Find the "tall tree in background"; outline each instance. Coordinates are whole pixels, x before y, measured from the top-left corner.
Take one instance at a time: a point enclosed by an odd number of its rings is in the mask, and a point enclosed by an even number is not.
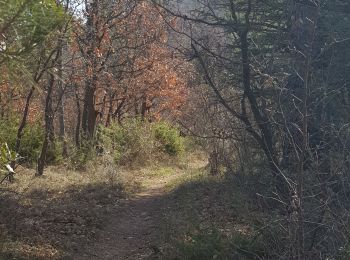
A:
[[[160,113],[171,110],[178,111],[186,96],[185,90],[186,80],[181,73],[186,70],[187,63],[180,58],[175,59],[172,51],[167,45],[168,35],[167,26],[157,8],[147,1],[125,1],[116,3],[92,1],[87,6],[87,18],[86,25],[81,27],[77,36],[77,41],[83,60],[85,84],[83,94],[82,131],[86,138],[90,139],[94,136],[96,124],[102,120],[108,125],[112,118],[120,120],[126,116],[139,116],[143,117],[152,110],[155,117]]]
[[[62,20],[62,21],[57,28],[57,31],[54,36],[50,41],[54,46],[50,48],[54,52],[54,56],[52,57],[50,70],[47,71],[48,78],[47,82],[45,103],[44,112],[44,119],[45,125],[44,138],[40,155],[38,159],[37,170],[37,175],[39,176],[43,175],[45,164],[46,166],[48,154],[50,150],[55,151],[55,144],[54,121],[55,111],[53,94],[58,92],[57,103],[57,107],[63,108],[63,104],[61,103],[63,96],[63,92],[62,85],[63,81],[62,74],[62,52],[65,41],[67,37],[67,32],[69,28],[70,22],[70,17],[66,14],[66,19]],[[61,8],[67,13],[69,1],[67,1],[65,6],[61,5],[61,3],[57,2],[57,8]],[[60,134],[62,134],[62,131],[60,127]],[[61,125],[63,123],[60,121]],[[57,86],[57,90],[55,89]]]
[[[118,3],[110,5],[105,1],[93,0],[86,3],[86,25],[84,29],[84,35],[79,37],[80,50],[85,61],[85,68],[86,74],[84,94],[84,101],[82,117],[82,128],[84,135],[87,139],[92,139],[94,135],[98,113],[95,108],[95,102],[94,98],[98,85],[99,76],[113,51],[113,46],[111,43],[111,35],[117,21],[125,19],[133,10],[135,8],[136,2],[132,1],[123,1],[123,3]]]
[[[269,119],[269,111],[273,110],[274,102],[267,97],[272,93],[278,75],[283,73],[284,66],[276,66],[280,61],[280,57],[276,57],[283,44],[282,35],[286,33],[286,20],[283,20],[283,11],[286,6],[283,2],[275,1],[264,3],[253,1],[225,1],[218,3],[211,1],[206,1],[198,4],[192,12],[193,16],[174,12],[168,9],[169,12],[176,16],[181,17],[187,22],[191,24],[188,31],[183,33],[190,38],[190,44],[194,58],[197,58],[198,65],[203,74],[205,80],[215,98],[222,106],[231,120],[243,123],[245,129],[257,143],[264,153],[272,173],[277,179],[276,188],[288,191],[288,182],[281,171],[278,156],[278,150],[275,145],[276,139],[273,129],[273,124]],[[276,24],[276,20],[281,21]]]

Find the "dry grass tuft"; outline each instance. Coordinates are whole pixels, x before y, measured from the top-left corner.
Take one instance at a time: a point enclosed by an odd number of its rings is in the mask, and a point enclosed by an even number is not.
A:
[[[117,166],[111,156],[106,155],[88,163],[85,172],[70,170],[63,166],[49,167],[42,178],[34,177],[35,170],[23,168],[18,168],[15,183],[0,187],[0,259],[69,259],[84,246],[96,240],[100,230],[108,224],[108,219],[119,206],[124,204],[124,198],[142,190],[157,189],[164,186],[167,192],[172,192],[173,188],[183,182],[187,182],[192,175],[191,169],[204,168],[207,163],[199,153],[188,158],[183,158],[183,162],[169,161],[156,162],[148,167],[135,167]],[[198,176],[197,171],[192,176]]]
[[[137,186],[132,179],[127,179],[122,176],[108,158],[102,158],[97,162],[87,166],[88,172],[79,172],[68,170],[64,167],[49,167],[42,178],[34,177],[34,170],[23,168],[17,168],[16,183],[1,187],[0,192],[0,259],[56,259],[64,257],[68,257],[84,244],[95,238],[96,234],[103,226],[105,222],[105,216],[126,196],[128,191],[132,192]]]

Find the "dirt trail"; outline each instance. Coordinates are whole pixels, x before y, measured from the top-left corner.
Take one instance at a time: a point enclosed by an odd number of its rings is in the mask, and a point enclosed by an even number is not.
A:
[[[118,260],[131,259],[161,259],[161,253],[159,250],[159,242],[161,238],[161,231],[158,227],[162,219],[166,202],[163,197],[167,194],[166,187],[167,184],[183,176],[187,172],[181,172],[175,171],[172,175],[147,179],[143,183],[145,187],[142,192],[138,193],[130,199],[124,201],[121,206],[116,207],[111,213],[110,220],[96,240],[93,244],[86,247],[84,251],[74,256],[74,259],[80,260],[81,259],[114,259]],[[205,162],[192,163],[189,168],[199,168],[203,166]]]
[[[150,189],[138,194],[133,198],[123,203],[124,205],[113,210],[109,224],[103,230],[99,236],[98,240],[79,256],[76,256],[75,259],[146,259],[157,253],[156,251],[156,245],[151,243],[157,238],[157,223],[161,217],[161,210],[162,206],[161,197],[163,193],[163,189],[158,188]]]

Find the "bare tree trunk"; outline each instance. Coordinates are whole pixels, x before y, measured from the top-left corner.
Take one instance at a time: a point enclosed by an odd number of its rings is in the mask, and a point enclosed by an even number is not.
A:
[[[94,104],[94,101],[95,87],[93,83],[93,82],[88,81],[86,84],[84,98],[83,102],[84,102],[83,108],[82,121],[82,129],[84,134],[84,138],[88,140],[92,140],[94,136],[95,127],[96,121],[96,112]]]
[[[107,128],[110,124],[111,119],[113,112],[113,100],[115,96],[115,91],[111,96],[110,94],[109,101],[109,106],[106,119],[105,125]]]
[[[22,115],[22,119],[19,127],[17,133],[15,147],[15,152],[17,152],[18,153],[20,148],[21,138],[22,137],[24,128],[26,125],[27,120],[29,112],[30,102],[34,92],[35,88],[34,85],[30,90],[27,96],[24,110]]]
[[[59,96],[61,96],[58,106],[58,113],[59,131],[59,137],[63,145],[62,151],[62,155],[66,158],[68,154],[67,143],[65,135],[65,130],[64,111],[64,90],[62,86],[60,86],[59,89]]]
[[[45,105],[45,134],[41,152],[38,161],[36,176],[42,176],[44,171],[44,168],[46,163],[47,153],[49,148],[50,142],[50,138],[53,122],[53,115],[52,100],[52,96],[53,88],[55,80],[55,76],[52,74],[50,74],[50,78],[47,90],[47,93]]]
[[[97,116],[99,116],[98,120],[96,120],[96,124],[99,124],[103,122],[104,114],[105,116],[106,105],[107,97],[107,93],[105,93],[102,101],[102,107],[100,112],[97,112]]]
[[[87,29],[86,36],[86,40],[88,43],[86,54],[87,64],[86,69],[88,73],[85,83],[85,89],[83,102],[84,102],[83,108],[82,119],[82,129],[84,134],[84,138],[88,140],[92,140],[94,136],[96,121],[96,117],[95,102],[94,97],[98,80],[97,75],[97,57],[95,52],[97,37],[96,21],[98,14],[99,0],[93,0],[86,6],[87,14],[87,20],[86,25]]]
[[[58,74],[59,79],[58,80],[58,99],[59,97],[58,104],[58,113],[59,133],[59,138],[63,145],[62,149],[62,153],[63,157],[67,157],[68,153],[67,148],[67,144],[65,134],[65,130],[64,109],[64,104],[65,94],[63,78],[63,51],[64,47],[62,42],[60,48],[60,52],[58,62],[59,67]]]
[[[208,159],[210,171],[210,174],[214,176],[219,174],[219,168],[220,164],[219,155],[219,148],[217,147],[216,140],[214,140],[214,143]]]
[[[20,149],[21,141],[23,135],[23,131],[26,125],[29,112],[30,102],[34,92],[35,88],[33,85],[30,90],[27,96],[25,106],[22,114],[22,118],[18,129],[17,132],[15,146],[14,151],[18,154]],[[15,168],[16,161],[12,161],[11,163],[11,167],[14,168]],[[10,181],[12,180],[10,177]]]
[[[76,90],[75,91],[76,104],[77,112],[77,118],[75,132],[75,142],[77,147],[79,148],[80,146],[80,136],[81,118],[81,108],[78,94]]]
[[[24,110],[22,114],[22,118],[18,129],[17,132],[15,146],[14,151],[18,154],[20,149],[21,141],[23,135],[23,131],[26,125],[27,120],[29,112],[30,102],[33,95],[35,89],[34,86],[30,89],[30,90],[27,96]],[[9,181],[12,182],[13,182],[14,178],[12,173],[10,173],[9,177]],[[15,169],[16,161],[11,161],[11,168]]]
[[[117,119],[118,123],[121,124],[122,110],[123,107],[125,102],[125,99],[122,99],[120,103],[118,105],[116,109],[113,114],[113,115],[114,120]]]
[[[30,102],[32,97],[35,90],[35,86],[32,86],[27,96],[24,110],[22,116],[22,117],[17,133],[14,151],[18,154],[20,150],[21,143],[21,139],[23,134],[23,131],[26,125],[29,112]],[[57,50],[55,49],[51,51],[51,52],[45,60],[43,64],[43,68],[41,71],[38,67],[38,71],[35,73],[34,78],[34,83],[37,84],[40,80],[44,74],[52,58],[55,54],[57,55]],[[11,167],[15,169],[15,161],[11,161]],[[56,57],[55,62],[57,58],[57,56],[56,55]]]
[[[142,121],[144,121],[147,109],[146,96],[144,95],[141,100],[142,104],[141,102],[141,117]]]
[[[310,94],[309,83],[311,71],[311,67],[312,51],[314,46],[315,32],[319,11],[319,7],[317,1],[307,4],[301,3],[295,0],[293,14],[294,19],[292,26],[291,36],[292,48],[296,50],[295,67],[296,72],[302,77],[301,103],[300,108],[299,126],[300,132],[299,137],[294,141],[300,149],[296,149],[297,161],[297,165],[296,188],[294,201],[295,211],[297,215],[295,232],[296,240],[296,244],[295,246],[297,259],[302,260],[307,258],[305,250],[305,232],[304,228],[305,224],[304,219],[304,204],[303,206],[304,196],[305,162],[306,163],[309,144],[309,117],[308,113],[309,107],[308,101]]]

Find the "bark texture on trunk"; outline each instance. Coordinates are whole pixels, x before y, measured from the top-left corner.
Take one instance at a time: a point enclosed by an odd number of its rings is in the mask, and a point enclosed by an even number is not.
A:
[[[38,176],[42,176],[43,175],[45,166],[50,143],[52,143],[50,139],[51,139],[53,123],[53,114],[52,101],[52,97],[53,87],[55,82],[55,78],[53,74],[50,75],[49,83],[47,88],[47,92],[45,104],[45,134],[42,147],[41,153],[38,160],[37,171],[36,175]]]
[[[78,93],[75,91],[76,104],[77,112],[76,128],[75,131],[75,142],[77,147],[79,148],[80,146],[80,136],[81,118],[81,108]]]
[[[85,82],[84,99],[84,103],[82,117],[82,128],[85,140],[91,140],[94,138],[96,122],[97,113],[95,109],[95,92],[97,87],[98,75],[98,59],[97,55],[96,50],[99,40],[97,28],[97,19],[99,12],[98,8],[99,6],[99,0],[92,0],[86,7],[87,14],[86,31],[86,40],[85,38],[87,44],[86,48],[85,57],[87,60],[87,64],[86,68],[87,74]]]

